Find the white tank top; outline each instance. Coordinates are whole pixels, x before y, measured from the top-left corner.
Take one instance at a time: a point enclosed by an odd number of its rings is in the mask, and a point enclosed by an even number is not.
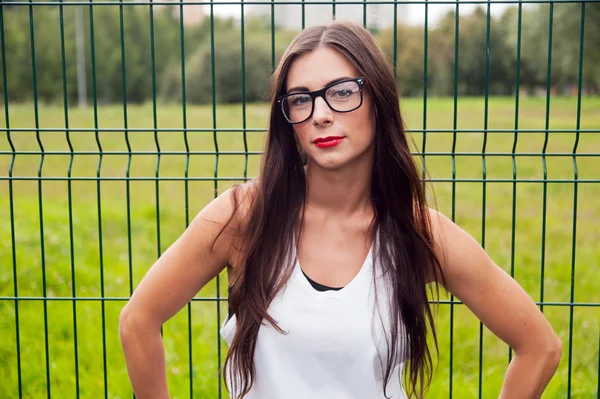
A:
[[[340,290],[317,291],[303,274],[294,249],[294,270],[286,285],[277,295],[267,310],[287,335],[282,335],[267,322],[259,328],[254,358],[256,370],[255,381],[249,393],[244,399],[381,399],[385,398],[383,391],[383,377],[387,355],[382,320],[389,324],[388,306],[382,277],[378,276],[377,282],[378,311],[374,305],[373,276],[375,269],[373,263],[373,244],[360,270],[353,280]],[[401,385],[403,358],[398,357],[385,393],[392,399],[407,399]],[[235,332],[236,318],[235,314],[224,322],[220,331],[222,337],[230,345]],[[404,352],[404,335],[399,335],[400,353]],[[385,332],[389,337],[389,328]],[[381,357],[377,353],[378,346]]]

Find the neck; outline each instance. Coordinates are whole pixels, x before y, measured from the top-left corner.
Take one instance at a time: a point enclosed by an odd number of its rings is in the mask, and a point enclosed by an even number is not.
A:
[[[358,213],[370,212],[372,206],[371,199],[372,157],[364,157],[365,159],[335,170],[324,169],[310,160],[306,167],[307,201],[307,208],[317,209],[331,215],[337,215],[343,217],[349,217]]]

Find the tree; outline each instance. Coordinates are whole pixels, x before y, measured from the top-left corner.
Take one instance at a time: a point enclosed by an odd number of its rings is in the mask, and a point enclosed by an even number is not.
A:
[[[400,93],[405,96],[412,96],[422,94],[424,85],[424,64],[423,27],[416,27],[397,24],[396,47],[396,79],[398,88]],[[389,62],[393,65],[394,43],[394,39],[393,30],[389,29],[381,32],[379,39],[379,44]]]
[[[249,102],[267,101],[267,84],[272,73],[271,32],[267,26],[257,24],[250,20],[245,32],[244,53],[244,86],[242,86],[242,57],[241,32],[238,27],[228,26],[222,22],[215,24],[215,34],[214,75],[216,102],[223,103],[231,103],[240,102],[244,99]],[[212,99],[212,86],[213,76],[211,50],[210,43],[205,43],[198,47],[185,64],[186,78],[186,100],[191,103],[209,103]],[[181,66],[179,61],[171,64],[164,74],[160,94],[165,101],[181,101]],[[275,58],[278,59],[294,34],[282,31],[275,31],[275,41],[276,45]],[[242,87],[245,87],[245,97],[243,97]]]

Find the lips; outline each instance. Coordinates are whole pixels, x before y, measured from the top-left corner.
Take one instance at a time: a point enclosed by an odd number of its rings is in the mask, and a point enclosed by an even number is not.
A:
[[[315,140],[313,140],[313,142],[317,147],[322,148],[328,148],[336,146],[342,142],[344,138],[344,137],[335,136],[335,137],[331,136],[323,138],[319,138]]]
[[[328,136],[326,137],[321,137],[314,140],[313,141],[314,144],[323,143],[339,140],[343,139],[343,136]]]

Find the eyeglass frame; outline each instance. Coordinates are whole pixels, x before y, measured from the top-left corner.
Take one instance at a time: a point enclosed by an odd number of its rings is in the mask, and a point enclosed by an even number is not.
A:
[[[317,97],[321,97],[330,109],[335,112],[342,113],[346,113],[354,111],[362,106],[363,100],[363,87],[367,80],[363,77],[343,79],[329,84],[323,88],[319,90],[309,92],[307,91],[303,91],[288,93],[278,98],[276,102],[281,103],[281,111],[285,119],[291,124],[297,124],[304,123],[312,117],[314,112],[315,101]],[[326,91],[332,87],[341,83],[345,83],[346,82],[355,82],[358,84],[360,96],[360,102],[354,109],[343,111],[339,111],[333,108],[326,98]],[[311,97],[311,112],[307,118],[298,122],[293,122],[289,119],[284,110],[284,100],[288,97],[299,94],[308,95]]]

